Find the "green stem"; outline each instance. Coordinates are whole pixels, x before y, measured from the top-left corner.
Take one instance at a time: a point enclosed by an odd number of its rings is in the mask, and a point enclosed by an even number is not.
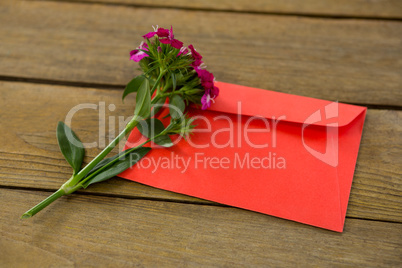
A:
[[[64,190],[61,187],[60,189],[32,208],[23,214],[21,218],[23,219],[32,217],[33,216],[47,206],[65,194]]]
[[[182,95],[184,90],[180,89],[180,90],[173,91],[168,93],[159,94],[160,97],[170,97],[174,95]]]
[[[100,173],[105,169],[106,169],[113,164],[118,161],[122,158],[126,156],[135,150],[136,150],[141,147],[160,136],[166,135],[166,134],[169,130],[170,124],[165,130],[158,134],[147,140],[141,144],[128,150],[126,150],[126,152],[104,166],[103,166],[91,174],[83,180],[79,182],[80,183],[76,186],[81,186],[82,188],[84,184],[93,177]]]
[[[161,70],[159,75],[152,88],[150,91],[152,95],[154,92],[156,88],[157,90],[157,95],[159,95],[159,86],[158,88],[156,87],[160,84],[159,83],[166,71],[163,71]]]
[[[70,184],[75,185],[87,175],[99,162],[105,158],[108,153],[110,153],[113,148],[138,124],[138,122],[135,116],[126,127],[108,146],[99,154],[86,166],[78,173],[72,181]],[[158,85],[165,72],[166,71],[161,71],[151,90],[152,93]]]
[[[68,181],[61,186],[59,190],[58,190],[50,196],[23,214],[22,218],[29,218],[33,216],[53,202],[62,196],[70,194],[83,187],[83,182],[88,180],[90,177],[83,180],[88,173],[102,160],[109,154],[112,150],[131,130],[135,128],[138,123],[136,115],[131,121],[130,121],[122,132],[88,164],[79,172],[71,177]],[[160,74],[152,88],[151,91],[152,92],[156,89],[165,72],[166,71],[161,71]],[[139,146],[141,146],[153,139],[150,139],[143,144]],[[159,91],[156,95],[158,96]],[[156,138],[156,136],[152,138]]]
[[[87,177],[84,180],[80,181],[78,185],[80,185],[82,188],[84,184],[93,177],[100,173],[105,169],[106,169],[113,164],[133,151],[141,147],[151,141],[152,139],[148,139],[148,140],[139,145],[128,150],[123,154],[117,158],[105,165],[100,168],[94,172],[92,173]],[[157,137],[161,135],[160,134],[153,137],[153,139]]]
[[[134,117],[122,132],[105,148],[88,164],[76,175],[69,185],[74,186],[88,174],[99,162],[105,158],[107,154],[109,154],[118,143],[138,124],[138,121],[136,121],[136,117]]]
[[[33,216],[53,202],[62,196],[70,194],[81,188],[82,188],[82,184],[79,184],[80,180],[82,180],[101,160],[105,158],[109,152],[138,124],[135,117],[126,125],[126,127],[110,144],[76,175],[74,175],[65,183],[60,187],[60,189],[44,200],[36,205],[26,212],[25,212],[21,218],[29,218]]]

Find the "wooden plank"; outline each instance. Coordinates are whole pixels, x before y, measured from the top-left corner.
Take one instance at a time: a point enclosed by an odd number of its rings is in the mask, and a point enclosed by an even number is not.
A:
[[[133,71],[138,65],[128,59],[128,53],[141,42],[141,35],[151,30],[151,25],[174,26],[177,37],[187,44],[193,43],[204,56],[206,63],[219,81],[223,81],[325,99],[356,103],[401,106],[402,63],[399,59],[402,52],[402,22],[392,21],[340,20],[264,15],[148,8],[74,3],[34,2],[3,1],[0,5],[0,34],[3,38],[0,50],[0,76],[115,85],[124,86],[137,72]]]
[[[135,200],[86,195],[76,195],[63,199],[46,209],[46,213],[42,213],[29,220],[18,220],[27,204],[38,202],[47,195],[41,192],[0,189],[0,199],[3,206],[0,219],[0,265],[4,267],[16,266],[27,259],[33,259],[40,267],[44,267],[41,262],[52,262],[54,266],[96,266],[100,263],[104,266],[119,266],[130,267],[134,266],[193,267],[205,266],[232,267],[252,267],[271,266],[280,267],[316,265],[321,267],[336,266],[370,267],[375,266],[399,267],[402,262],[402,231],[400,224],[352,219],[347,219],[345,231],[341,234],[261,214],[228,207],[207,206],[143,200]]]
[[[70,168],[59,151],[55,135],[57,121],[64,121],[70,110],[77,105],[86,103],[98,106],[97,110],[88,109],[76,113],[72,119],[72,127],[85,143],[108,143],[118,132],[112,133],[117,126],[118,116],[126,118],[133,110],[134,96],[130,96],[125,104],[121,104],[121,91],[115,90],[83,89],[85,88],[22,83],[0,82],[0,112],[2,120],[0,131],[2,135],[2,148],[0,154],[0,185],[10,187],[25,187],[55,190],[70,176]],[[402,186],[400,178],[402,177],[401,157],[402,145],[402,111],[369,110],[367,117],[352,189],[349,208],[347,216],[361,218],[402,222],[402,213],[401,198]],[[108,194],[138,198],[165,199],[183,202],[193,202],[206,203],[206,201],[177,194],[118,179],[114,179],[108,182],[89,187],[86,191],[94,193]],[[88,149],[87,162],[99,152],[99,147]],[[104,101],[105,121],[99,116],[99,107]],[[116,109],[111,111],[108,105],[115,105]],[[104,125],[105,133],[99,134]],[[109,127],[114,118],[116,124]]]
[[[195,0],[191,1],[183,0],[174,0],[170,1],[158,0],[78,0],[80,1],[102,3],[123,4],[127,5],[146,6],[160,7],[216,10],[230,11],[266,13],[285,14],[293,14],[319,16],[352,17],[373,18],[402,18],[402,2],[398,0],[381,0],[377,1],[367,0],[323,0],[319,1],[313,0],[306,0],[302,1],[294,0],[284,0],[280,1],[274,0],[256,0],[252,1],[234,0]]]

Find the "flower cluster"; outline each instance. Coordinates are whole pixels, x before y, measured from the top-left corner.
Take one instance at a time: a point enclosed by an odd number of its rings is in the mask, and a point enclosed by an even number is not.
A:
[[[150,142],[166,148],[174,145],[170,137],[172,135],[180,135],[185,138],[189,136],[195,126],[192,124],[195,119],[185,113],[186,103],[202,104],[202,109],[207,109],[218,95],[220,90],[214,85],[214,75],[203,68],[202,56],[192,46],[184,47],[182,42],[174,38],[172,26],[170,30],[162,28],[157,28],[143,36],[145,39],[138,48],[130,52],[130,59],[139,63],[143,73],[135,77],[127,85],[122,95],[123,100],[130,93],[136,93],[136,101],[133,116],[120,134],[89,163],[84,167],[82,167],[85,151],[84,146],[73,131],[64,122],[59,122],[56,133],[60,150],[72,169],[72,175],[58,190],[43,201],[39,203],[23,214],[21,218],[30,218],[59,198],[89,186],[109,179],[134,165],[153,148],[144,146]],[[110,157],[106,157],[120,141],[135,128],[147,139],[142,143]],[[167,126],[157,117],[170,122]],[[168,109],[165,108],[168,101]]]
[[[187,47],[183,46],[183,42],[175,39],[172,27],[167,29],[156,27],[153,31],[143,35],[144,40],[138,48],[130,52],[130,59],[136,62],[139,62],[143,72],[155,81],[160,77],[157,93],[163,96],[171,96],[175,94],[179,95],[188,102],[202,105],[202,109],[208,109],[214,100],[219,94],[219,90],[214,84],[215,79],[213,74],[205,69],[201,54],[196,51],[192,44]]]

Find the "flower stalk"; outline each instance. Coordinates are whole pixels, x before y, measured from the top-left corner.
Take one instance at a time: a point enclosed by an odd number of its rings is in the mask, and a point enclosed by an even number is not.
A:
[[[54,193],[43,201],[39,203],[23,214],[21,218],[28,218],[33,216],[59,198],[65,195],[71,194],[79,189],[83,188],[83,184],[79,182],[102,160],[113,150],[113,148],[139,123],[133,119],[120,134],[100,153],[86,166],[76,175],[74,175],[65,183]]]
[[[170,129],[175,128],[177,124],[170,124],[172,125],[160,133],[147,140],[141,144],[128,150],[123,154],[106,165],[101,168],[90,174],[90,176],[84,177],[89,173],[89,169],[90,165],[93,167],[97,164],[104,158],[103,155],[109,150],[113,149],[117,145],[118,141],[132,130],[129,129],[133,127],[127,125],[127,127],[122,131],[118,137],[114,140],[99,154],[79,173],[75,176],[73,176],[65,183],[54,193],[50,196],[23,214],[21,218],[28,218],[33,216],[59,198],[65,195],[68,195],[82,188],[85,188],[85,184],[92,178],[100,173],[104,170],[111,166],[120,159],[126,156],[130,153],[163,135],[171,134],[175,134],[177,132],[171,132]],[[78,179],[83,178],[85,179]]]
[[[72,193],[80,189],[85,188],[94,183],[102,182],[115,176],[134,165],[152,149],[144,146],[151,141],[163,147],[173,146],[170,135],[181,135],[185,137],[189,135],[194,127],[192,118],[187,117],[184,111],[189,103],[202,105],[202,109],[207,109],[220,92],[214,85],[214,76],[203,67],[202,57],[192,46],[184,47],[182,42],[174,38],[172,29],[157,28],[142,37],[146,38],[137,49],[130,52],[130,59],[139,63],[144,75],[137,76],[129,82],[123,93],[123,99],[130,93],[136,93],[136,103],[133,117],[120,134],[91,161],[81,169],[85,151],[81,142],[73,131],[61,121],[58,125],[57,130],[58,142],[62,153],[73,169],[73,175],[54,193],[23,214],[21,218],[30,218],[61,197]],[[128,149],[114,156],[107,158],[110,152],[136,127],[148,140],[133,148]],[[156,118],[157,111],[168,100],[170,123],[166,128],[161,121]]]

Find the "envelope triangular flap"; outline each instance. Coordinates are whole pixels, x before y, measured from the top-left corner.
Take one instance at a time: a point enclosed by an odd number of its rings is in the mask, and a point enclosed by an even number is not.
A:
[[[281,120],[282,121],[321,126],[328,126],[325,120],[313,120],[311,117],[315,114],[319,114],[322,109],[327,113],[327,118],[337,116],[337,126],[340,127],[348,125],[367,108],[307,97],[254,88],[221,82],[216,82],[216,86],[222,90],[219,96],[209,110],[220,112],[236,114],[240,114],[248,116],[257,116],[271,119],[283,116]]]

